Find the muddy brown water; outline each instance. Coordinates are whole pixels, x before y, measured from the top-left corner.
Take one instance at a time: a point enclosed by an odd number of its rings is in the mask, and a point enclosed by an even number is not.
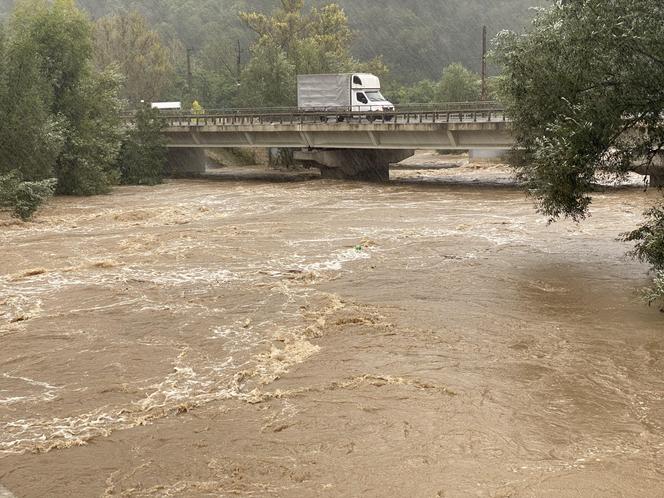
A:
[[[86,199],[55,199],[31,225],[0,220],[0,484],[19,497],[66,496],[425,496],[663,496],[664,488],[664,315],[642,303],[636,291],[647,284],[647,268],[626,258],[618,234],[633,227],[656,195],[630,189],[597,195],[588,222],[547,225],[522,193],[507,189],[397,185],[382,186],[320,181],[294,184],[178,181],[154,188],[118,188],[112,195]]]

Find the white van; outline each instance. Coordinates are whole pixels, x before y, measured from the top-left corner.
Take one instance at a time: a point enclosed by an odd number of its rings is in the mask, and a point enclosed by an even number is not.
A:
[[[366,73],[350,73],[348,74],[299,75],[297,79],[298,101],[298,107],[305,111],[331,111],[344,109],[350,112],[379,112],[394,111],[394,105],[381,94],[380,80],[377,76]]]

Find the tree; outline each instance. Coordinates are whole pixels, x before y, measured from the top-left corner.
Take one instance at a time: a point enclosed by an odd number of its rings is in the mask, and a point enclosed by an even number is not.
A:
[[[137,10],[97,20],[94,31],[94,57],[97,67],[103,70],[114,64],[125,79],[121,95],[134,105],[142,100],[149,101],[159,100],[172,82],[174,69],[171,63],[168,51],[157,32],[149,28],[144,17]]]
[[[60,131],[57,117],[51,115],[50,111],[51,87],[40,72],[41,58],[34,45],[15,42],[11,37],[5,37],[0,33],[0,120],[0,175],[14,171],[24,180],[37,181],[52,177],[55,161],[61,149],[63,137]]]
[[[350,55],[349,48],[352,34],[348,25],[348,19],[342,9],[336,4],[330,4],[320,9],[313,8],[309,13],[304,13],[304,0],[281,0],[281,8],[270,15],[256,12],[239,14],[241,18],[258,37],[251,50],[253,57],[241,75],[241,99],[249,105],[274,106],[295,106],[296,74],[334,73],[352,70],[358,64]]]
[[[53,195],[56,186],[57,180],[53,179],[49,179],[36,182],[30,182],[22,181],[18,173],[14,172],[6,175],[0,175],[0,210],[9,210],[14,217],[19,218],[24,221],[29,220],[41,205]]]
[[[539,201],[541,210],[550,217],[569,216],[578,219],[586,214],[590,201],[589,193],[598,173],[606,172],[619,175],[633,168],[635,163],[651,163],[664,143],[664,124],[661,119],[664,102],[664,60],[661,56],[664,50],[664,6],[656,0],[583,0],[565,4],[559,3],[539,15],[530,34],[521,36],[504,32],[497,40],[497,58],[505,67],[499,90],[514,122],[513,126],[518,146],[523,149],[526,161],[521,164],[520,172]]]
[[[101,73],[89,73],[81,80],[76,90],[76,99],[69,104],[65,143],[56,165],[59,193],[71,195],[93,195],[107,193],[111,187],[119,182],[120,174],[117,168],[117,157],[120,150],[123,133],[123,123],[120,116],[122,105],[119,94],[122,77],[110,69]]]
[[[664,147],[664,24],[664,4],[658,0],[576,0],[561,2],[539,13],[530,32],[523,35],[507,32],[501,33],[496,40],[496,60],[505,67],[499,83],[499,93],[511,117],[519,157],[516,165],[518,174],[537,201],[538,209],[552,220],[564,216],[579,220],[586,216],[590,205],[593,185],[600,175],[620,176],[637,166],[649,173]],[[649,229],[635,232],[628,240],[642,240],[638,255],[660,270],[664,260],[658,244],[650,244],[648,240],[661,240],[664,227],[659,223],[645,225]],[[661,219],[664,208],[659,207],[649,213],[650,219]]]
[[[459,63],[455,63],[446,67],[444,70],[436,92],[435,97],[438,102],[466,102],[479,100],[481,91],[480,79],[478,75],[472,72]]]
[[[155,185],[161,183],[163,179],[167,153],[165,141],[162,131],[164,124],[158,111],[145,106],[136,113],[134,126],[128,132],[123,142],[118,161],[122,176],[121,180],[123,184],[140,185]]]
[[[245,107],[259,107],[263,108],[270,107],[291,106],[295,104],[295,84],[296,70],[294,64],[289,61],[286,53],[270,41],[266,39],[252,47],[252,59],[243,71],[240,89],[240,99]]]
[[[92,25],[82,12],[78,10],[72,0],[23,0],[18,2],[10,27],[13,44],[20,53],[34,51],[39,59],[39,76],[48,86],[50,115],[57,120],[59,130],[62,136],[62,148],[55,161],[54,170],[58,180],[58,193],[88,195],[106,192],[119,176],[118,172],[114,169],[116,157],[120,147],[121,123],[119,113],[122,104],[119,98],[120,79],[113,71],[95,72],[92,63]]]
[[[641,261],[650,264],[653,269],[655,277],[653,287],[646,292],[646,297],[650,304],[658,300],[664,300],[664,204],[650,209],[645,213],[646,221],[642,226],[633,231],[622,236],[623,240],[629,242],[635,242],[635,248],[631,255]]]

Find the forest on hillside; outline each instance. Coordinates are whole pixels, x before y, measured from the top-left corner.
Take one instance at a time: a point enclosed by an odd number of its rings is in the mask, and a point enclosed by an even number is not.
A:
[[[548,4],[547,0],[509,0],[498,2],[494,0],[384,0],[380,1],[336,0],[348,16],[349,25],[353,33],[351,53],[360,60],[370,60],[380,55],[390,70],[390,78],[401,83],[412,83],[425,79],[440,79],[443,68],[452,63],[459,63],[476,72],[480,70],[481,36],[482,25],[487,25],[490,38],[502,29],[520,30],[534,14],[533,7]],[[229,66],[234,63],[238,39],[245,55],[255,35],[240,21],[238,13],[242,11],[269,12],[281,6],[281,0],[78,0],[77,4],[96,18],[136,8],[165,39],[179,42],[184,46],[200,53],[210,46],[218,47],[219,52],[225,54]],[[6,14],[11,8],[14,0],[0,0],[0,14]],[[321,0],[307,0],[308,6],[321,5],[328,2]]]

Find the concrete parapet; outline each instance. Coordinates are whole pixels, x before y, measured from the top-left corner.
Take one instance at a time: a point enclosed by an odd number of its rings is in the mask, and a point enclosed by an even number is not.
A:
[[[323,178],[337,179],[358,180],[377,182],[389,181],[389,169],[391,164],[400,162],[414,154],[414,150],[388,150],[366,149],[329,149],[325,150],[297,151],[294,155],[295,160],[305,165],[319,168]]]

